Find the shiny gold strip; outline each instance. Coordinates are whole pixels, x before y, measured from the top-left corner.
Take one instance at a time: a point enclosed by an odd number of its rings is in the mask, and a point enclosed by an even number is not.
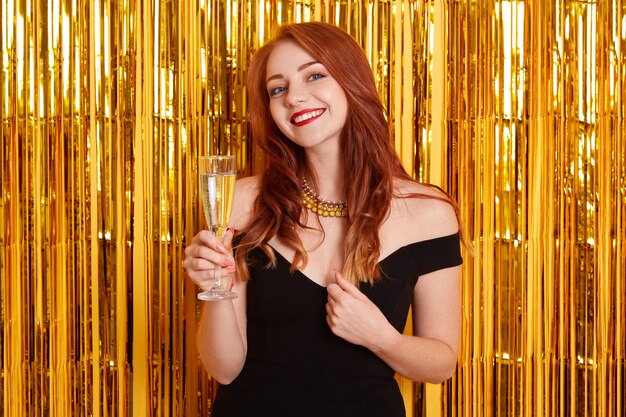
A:
[[[46,215],[46,190],[41,163],[49,157],[43,137],[47,112],[50,108],[50,90],[46,91],[45,68],[50,64],[44,59],[41,66],[38,59],[44,42],[51,42],[49,30],[47,34],[37,33],[34,29],[40,24],[47,26],[39,4],[35,4],[32,11],[32,25],[26,24],[24,28],[29,40],[25,40],[30,70],[25,82],[31,84],[31,99],[40,106],[33,106],[32,112],[27,110],[24,114],[24,135],[31,138],[32,148],[26,150],[26,169],[24,173],[30,177],[26,182],[25,196],[32,202],[32,213],[28,223],[27,233],[31,239],[32,254],[28,261],[32,266],[29,276],[30,280],[29,297],[26,302],[31,304],[33,310],[27,313],[31,321],[32,337],[32,355],[35,363],[29,364],[34,387],[30,394],[35,398],[44,394],[49,388],[45,365],[49,358],[45,349],[49,342],[48,334],[49,317],[46,308],[47,300],[45,274],[43,270],[44,262],[42,257],[48,254],[44,245],[44,231]],[[35,402],[33,407],[36,412],[43,411],[44,402]]]
[[[133,31],[136,35],[137,65],[135,69],[135,108],[136,114],[142,117],[134,117],[134,134],[132,138],[136,157],[134,169],[134,181],[133,232],[135,236],[148,237],[133,240],[133,275],[132,290],[133,294],[145,294],[134,299],[132,312],[133,334],[133,344],[132,359],[133,369],[131,382],[133,395],[132,416],[145,416],[150,415],[152,395],[152,380],[150,371],[152,334],[151,330],[152,316],[150,312],[150,302],[152,290],[146,277],[152,276],[151,262],[146,265],[146,260],[153,259],[149,247],[151,230],[146,226],[152,224],[150,190],[152,151],[149,133],[144,141],[141,132],[153,132],[152,118],[146,116],[151,113],[153,100],[151,88],[153,84],[153,45],[152,38],[155,27],[150,17],[153,13],[151,2],[145,0],[139,3],[135,10]]]
[[[615,309],[613,315],[615,322],[615,339],[611,345],[615,352],[614,357],[616,371],[614,377],[614,396],[616,403],[614,416],[623,415],[626,411],[626,386],[625,381],[626,359],[626,245],[624,241],[626,236],[626,151],[624,130],[626,110],[626,95],[624,91],[624,81],[626,73],[626,66],[623,59],[624,51],[626,44],[626,23],[624,17],[626,13],[626,3],[622,0],[611,1],[611,10],[614,15],[612,21],[614,25],[612,29],[612,49],[615,53],[615,57],[611,61],[611,65],[614,70],[614,99],[613,106],[615,117],[613,124],[612,132],[615,136],[616,151],[615,155],[615,167],[616,177],[613,184],[613,193],[617,210],[616,217],[616,231],[613,238],[613,248],[615,252]]]
[[[85,313],[90,317],[91,327],[91,345],[88,354],[91,358],[91,373],[90,378],[93,382],[91,386],[92,410],[95,417],[99,417],[102,413],[101,377],[100,368],[101,360],[100,351],[100,331],[99,280],[99,232],[102,237],[102,232],[98,225],[99,221],[98,198],[99,193],[98,144],[96,133],[96,117],[90,117],[89,122],[87,167],[89,179],[89,196],[87,196],[89,204],[90,233],[89,237],[90,265],[90,275],[88,295],[88,304],[92,308]],[[89,48],[89,82],[88,86],[89,100],[88,114],[97,115],[96,104],[96,48]],[[96,2],[90,2],[89,7],[89,21],[100,23]],[[89,45],[95,45],[97,36],[95,24],[88,28]]]
[[[612,9],[614,26],[612,30],[612,40],[615,57],[610,61],[614,72],[615,85],[613,106],[615,116],[612,131],[615,136],[616,151],[615,164],[617,177],[613,181],[612,192],[615,198],[616,214],[616,231],[613,238],[613,248],[615,255],[614,269],[615,273],[615,296],[614,304],[616,308],[613,314],[613,319],[615,323],[615,339],[613,343],[615,366],[617,371],[614,376],[614,397],[617,403],[615,416],[623,414],[626,410],[626,386],[624,382],[624,372],[626,368],[626,327],[625,323],[626,311],[625,303],[626,299],[626,246],[623,241],[626,236],[626,151],[624,129],[625,124],[626,94],[624,94],[624,75],[626,71],[626,67],[622,58],[626,44],[626,23],[624,19],[626,12],[626,3],[622,0],[612,2]]]
[[[112,373],[116,375],[117,385],[115,404],[120,416],[130,415],[128,405],[131,391],[128,379],[131,364],[127,362],[129,342],[133,336],[128,331],[129,316],[128,295],[133,289],[128,283],[133,276],[131,260],[128,259],[128,243],[132,234],[130,228],[130,215],[132,208],[129,197],[131,192],[127,178],[131,175],[132,167],[127,163],[131,160],[130,147],[126,139],[132,131],[118,118],[114,118],[112,110],[110,127],[111,131],[111,143],[112,169],[114,177],[112,187],[113,214],[114,233],[112,239],[115,249],[115,296],[111,298],[115,305],[115,315],[111,320],[111,325],[115,327],[115,347],[111,353],[113,358],[109,363]],[[110,60],[104,63],[110,76],[107,105],[113,110],[115,100],[126,100],[128,85],[125,80],[132,73],[128,65],[128,48],[122,46],[126,30],[130,24],[130,17],[125,3],[108,0],[105,4],[107,14],[116,25],[111,24],[111,40],[105,39],[110,46],[106,50]],[[120,104],[119,109],[125,109]]]
[[[419,160],[420,166],[424,165],[423,169],[427,175],[420,179],[446,188],[446,182],[443,156],[447,145],[445,130],[446,111],[445,104],[447,92],[446,79],[446,67],[447,45],[445,21],[445,4],[442,0],[434,2],[434,8],[424,7],[424,15],[420,29],[427,32],[430,36],[422,38],[422,43],[428,45],[427,52],[426,66],[421,68],[420,75],[428,80],[431,75],[431,71],[428,71],[428,65],[432,65],[432,97],[431,101],[426,97],[422,97],[422,91],[416,91],[416,96],[421,99],[418,103],[424,106],[431,106],[423,111],[424,117],[430,117],[432,121],[431,125],[426,121],[423,126],[417,125],[418,129],[430,132],[430,136],[422,135],[421,140],[423,153],[430,152],[430,155]]]
[[[611,268],[612,248],[611,230],[613,221],[613,198],[611,190],[611,175],[604,175],[604,171],[610,173],[610,167],[614,165],[611,160],[614,144],[613,140],[607,140],[604,147],[599,143],[598,150],[598,175],[597,194],[605,198],[600,198],[598,202],[598,228],[593,239],[597,244],[598,281],[594,308],[597,313],[597,320],[594,327],[594,353],[596,357],[597,371],[595,382],[595,389],[596,401],[600,404],[611,404],[611,394],[615,392],[612,386],[611,357],[605,352],[610,352],[611,348],[609,339],[614,332],[611,325],[610,316],[613,294],[611,282],[611,276],[615,276]],[[609,75],[604,80],[598,78],[592,91],[597,97],[597,121],[598,127],[597,132],[598,138],[611,138],[611,117],[606,117],[613,113],[610,99],[614,97],[611,91],[610,79],[615,77],[608,64],[612,58],[610,29],[601,23],[613,20],[607,3],[599,3],[597,7],[597,44],[599,49],[609,52],[601,55],[597,61],[597,72],[599,77],[603,74]],[[608,407],[600,405],[596,415],[602,417],[608,417],[611,411]]]
[[[397,152],[406,170],[411,174],[415,171],[414,162],[414,130],[413,126],[415,118],[413,102],[414,98],[413,94],[403,94],[403,92],[411,92],[413,88],[413,54],[404,51],[412,51],[413,39],[411,28],[411,18],[410,14],[411,6],[408,0],[399,1],[393,6],[395,19],[392,23],[393,37],[393,42],[391,54],[391,59],[393,63],[393,79],[394,83],[391,91],[394,97],[393,108],[394,119],[394,140]]]
[[[554,154],[551,141],[529,140],[529,157],[528,188],[532,196],[544,195],[542,199],[530,198],[528,213],[528,275],[534,284],[534,291],[531,296],[534,301],[533,306],[528,308],[528,315],[535,323],[535,334],[528,352],[545,352],[545,361],[533,361],[532,355],[526,355],[525,360],[534,365],[527,368],[526,378],[527,382],[525,389],[533,394],[525,396],[525,408],[536,415],[542,415],[549,406],[549,402],[553,395],[543,395],[549,391],[551,354],[551,347],[545,345],[552,340],[553,306],[552,275],[544,275],[547,260],[550,260],[552,247],[548,244],[550,237],[548,232],[554,229],[552,216],[546,216],[543,201],[554,201],[553,187],[546,188],[544,184],[553,184],[550,156]],[[535,5],[527,11],[531,23],[530,33],[537,34],[530,45],[526,45],[524,53],[540,52],[530,61],[532,65],[529,76],[531,86],[528,105],[532,116],[529,120],[529,137],[539,137],[550,129],[546,121],[549,111],[539,92],[550,91],[549,79],[545,73],[551,61],[550,49],[546,44],[546,28],[545,23],[547,16],[541,6]],[[542,316],[535,317],[534,311],[542,311]]]
[[[51,214],[46,218],[52,220],[47,228],[49,230],[50,254],[49,270],[50,274],[50,318],[57,318],[50,321],[50,389],[52,398],[64,398],[64,394],[71,392],[70,365],[70,325],[71,315],[69,309],[72,296],[68,274],[67,261],[68,257],[66,208],[67,194],[64,186],[66,182],[65,173],[68,162],[64,150],[64,120],[66,113],[65,96],[68,86],[69,74],[66,74],[67,66],[52,61],[49,65],[51,88],[51,103],[55,111],[52,119],[56,121],[56,135],[49,135],[51,156],[56,154],[57,164],[48,168],[51,175],[49,181],[50,195],[49,200]],[[64,59],[69,57],[68,34],[63,32],[55,19],[67,21],[68,12],[62,4],[55,4],[55,13],[48,15],[48,25],[53,28],[53,54]],[[58,416],[70,414],[69,401],[62,399],[51,404],[51,415]]]
[[[24,63],[23,27],[17,25],[24,22],[23,15],[16,11],[14,2],[8,2],[7,7],[2,9],[2,25],[3,35],[0,40],[3,62],[3,94],[2,131],[3,149],[6,145],[9,160],[6,181],[3,174],[3,204],[7,204],[8,219],[2,221],[2,239],[8,243],[2,248],[8,262],[2,265],[3,269],[2,279],[3,351],[4,374],[2,384],[5,413],[17,414],[23,412],[26,403],[27,387],[26,362],[23,356],[29,343],[30,335],[24,319],[22,294],[28,281],[24,279],[15,279],[22,271],[22,256],[25,252],[22,228],[21,205],[21,183],[17,180],[20,176],[20,163],[14,155],[21,155],[18,138],[18,87],[20,96],[25,84],[16,82],[23,73]]]

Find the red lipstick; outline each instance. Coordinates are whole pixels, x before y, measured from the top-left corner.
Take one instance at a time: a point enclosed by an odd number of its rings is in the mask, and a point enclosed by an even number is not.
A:
[[[310,123],[314,121],[318,118],[325,112],[325,108],[319,108],[315,109],[306,109],[293,114],[290,119],[290,122],[294,125],[299,127]]]

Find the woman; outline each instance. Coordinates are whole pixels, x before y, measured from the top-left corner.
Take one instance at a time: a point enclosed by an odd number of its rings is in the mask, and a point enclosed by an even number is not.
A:
[[[264,149],[266,165],[262,175],[237,181],[230,231],[222,244],[205,231],[198,233],[186,251],[185,267],[190,277],[203,291],[211,288],[213,267],[225,267],[225,273],[236,275],[234,289],[239,295],[238,299],[204,303],[198,335],[198,350],[208,373],[221,384],[213,408],[213,416],[405,416],[403,402],[394,377],[395,372],[413,380],[438,383],[450,377],[456,368],[460,321],[460,277],[459,226],[454,203],[439,189],[412,181],[403,169],[390,144],[389,129],[368,62],[358,44],[342,30],[322,22],[282,26],[276,37],[257,52],[249,68],[248,89],[252,137]],[[410,304],[413,308],[414,336],[402,335]],[[235,257],[229,250],[235,233]]]

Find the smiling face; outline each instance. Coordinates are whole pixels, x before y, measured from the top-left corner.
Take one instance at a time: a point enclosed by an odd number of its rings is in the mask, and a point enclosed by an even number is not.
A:
[[[327,144],[338,145],[341,132],[345,124],[348,110],[348,100],[342,88],[321,63],[317,61],[294,42],[287,41],[276,44],[268,59],[266,70],[267,77],[266,84],[272,117],[281,132],[295,143],[305,148],[312,148]]]

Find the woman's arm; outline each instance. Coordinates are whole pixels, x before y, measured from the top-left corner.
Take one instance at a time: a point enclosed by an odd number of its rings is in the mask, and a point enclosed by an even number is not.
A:
[[[413,336],[398,333],[393,327],[387,330],[387,335],[375,341],[371,349],[400,374],[412,380],[433,383],[440,383],[451,377],[456,370],[460,332],[460,265],[428,274],[420,277],[415,287],[412,309],[413,313]]]
[[[355,286],[337,274],[337,283],[328,286],[329,300],[327,307],[329,325],[334,333],[352,343],[365,346],[382,359],[398,373],[414,381],[440,383],[452,376],[456,367],[459,340],[460,318],[460,295],[459,286],[460,266],[434,272],[420,277],[414,291],[413,313],[414,329],[414,336],[401,334],[390,324],[375,304],[370,300]]]
[[[198,233],[185,251],[184,266],[191,280],[204,291],[209,290],[213,282],[213,269],[221,266],[223,274],[235,274],[233,291],[239,295],[234,300],[202,301],[202,312],[197,334],[197,346],[200,357],[209,374],[221,384],[227,384],[233,381],[243,368],[247,352],[246,285],[236,278],[235,265],[230,248],[235,228],[243,228],[249,219],[254,197],[254,177],[237,181],[231,219],[231,228],[221,244],[212,234],[205,230]]]
[[[234,380],[243,367],[247,352],[246,323],[245,301],[246,295],[246,284],[240,282],[234,285],[233,291],[237,292],[238,298],[231,301],[227,300],[217,301],[207,301],[203,302],[201,317],[197,335],[197,348],[202,361],[209,374],[221,384],[228,384]]]

